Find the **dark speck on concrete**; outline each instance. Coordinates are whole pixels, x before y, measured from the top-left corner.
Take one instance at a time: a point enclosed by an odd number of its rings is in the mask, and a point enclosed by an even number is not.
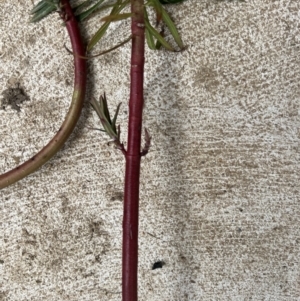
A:
[[[161,261],[157,261],[159,262],[155,262],[152,267],[152,270],[159,269],[157,268],[162,268],[163,266],[164,264],[165,266],[165,262]]]
[[[1,93],[3,97],[2,101],[1,102],[1,109],[6,109],[7,106],[10,106],[13,110],[20,111],[21,106],[20,106],[24,101],[28,101],[30,99],[28,95],[26,94],[24,90],[20,85],[21,84],[17,84],[16,87],[11,87],[5,90]]]

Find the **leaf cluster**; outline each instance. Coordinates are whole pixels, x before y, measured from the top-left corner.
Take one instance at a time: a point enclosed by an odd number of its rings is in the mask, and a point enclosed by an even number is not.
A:
[[[170,16],[164,8],[162,4],[172,4],[182,2],[185,0],[147,0],[145,4],[144,17],[146,37],[147,43],[150,49],[155,50],[159,49],[162,47],[170,51],[175,51],[174,47],[164,38],[164,30],[159,32],[149,21],[148,12],[149,8],[154,9],[156,16],[156,25],[162,22],[166,25],[178,46],[182,50],[184,46],[177,29]],[[94,3],[90,0],[85,0],[77,6],[73,8],[75,15],[79,22],[82,22],[97,13],[106,9],[111,9],[110,14],[103,18],[102,17],[103,25],[98,29],[89,42],[87,46],[87,51],[90,51],[101,39],[105,34],[111,22],[123,20],[131,17],[131,13],[121,13],[130,4],[130,0],[117,0],[113,3],[107,0],[99,0]],[[32,16],[31,22],[38,22],[50,14],[55,11],[59,11],[59,0],[41,0],[30,12]]]
[[[123,149],[123,146],[120,141],[120,128],[116,126],[116,122],[119,111],[121,104],[121,103],[118,105],[115,113],[113,118],[111,119],[106,97],[105,93],[102,97],[101,95],[99,102],[92,98],[91,104],[96,112],[100,120],[103,127],[103,131],[101,128],[100,131],[106,132],[112,140],[112,141],[119,149]]]
[[[30,13],[32,16],[30,22],[35,23],[40,21],[44,18],[46,17],[53,12],[59,10],[59,0],[42,0],[36,5],[34,7],[30,12]]]

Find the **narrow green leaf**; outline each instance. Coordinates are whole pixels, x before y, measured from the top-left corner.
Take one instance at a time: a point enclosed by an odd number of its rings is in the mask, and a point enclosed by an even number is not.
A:
[[[132,16],[132,14],[130,13],[122,13],[124,14],[109,15],[105,17],[102,18],[101,21],[107,21],[111,22],[123,20],[128,18]]]
[[[103,36],[105,33],[111,22],[109,21],[108,21],[104,23],[91,39],[87,47],[87,51],[90,51],[99,41]],[[110,15],[114,15],[118,14],[125,8],[128,3],[129,5],[129,0],[122,2],[119,0],[118,0],[116,4],[113,7],[111,11]]]
[[[86,19],[99,8],[99,7],[104,1],[105,0],[101,0],[99,1],[94,5],[90,8],[83,12],[79,14],[76,14],[76,17],[79,22],[81,22]]]
[[[105,22],[96,33],[91,39],[87,47],[87,51],[90,51],[100,40],[104,35],[106,31],[110,24],[110,22]]]
[[[46,5],[48,6],[45,6],[41,9],[34,13],[33,16],[30,20],[31,23],[35,23],[38,22],[49,15],[50,14],[56,10],[56,6],[50,5]]]
[[[117,132],[116,126],[116,122],[119,111],[121,104],[121,102],[117,107],[115,114],[113,118],[112,123],[113,129]]]
[[[152,36],[154,36],[167,50],[171,51],[175,51],[171,45],[163,38],[157,30],[153,27],[152,26],[149,21],[145,19],[145,26],[146,28]]]
[[[100,102],[101,104],[102,102],[103,108],[104,115],[110,124],[111,124],[111,120],[109,111],[107,101],[105,93],[102,97],[101,95]]]
[[[33,8],[30,12],[30,14],[34,14],[40,10],[44,10],[46,8],[50,6],[52,6],[56,7],[58,5],[58,1],[56,0],[43,0],[41,1],[33,7]]]
[[[104,129],[92,128],[89,127],[89,129],[97,130],[105,133],[106,131]]]
[[[105,131],[112,139],[116,140],[118,139],[118,135],[115,129],[111,124],[109,115],[107,115],[108,110],[107,105],[106,97],[101,96],[100,99],[100,101],[98,102],[94,99],[92,99],[91,103],[96,112]]]
[[[156,41],[155,48],[157,50],[159,50],[162,46],[163,45],[159,42],[161,41]]]
[[[30,12],[30,14],[35,14],[36,12],[45,8],[46,5],[47,7],[47,2],[46,4],[44,0],[43,0],[41,1],[36,5],[34,6]]]
[[[87,0],[81,3],[76,6],[73,7],[73,12],[75,13],[77,11],[90,4],[91,0]]]
[[[100,119],[101,119],[102,114],[101,111],[100,105],[99,102],[95,101],[97,100],[93,98],[90,102],[97,114]]]
[[[174,23],[173,22],[166,11],[162,8],[162,16],[163,20],[166,24],[168,27],[171,33],[174,38],[174,39],[180,48],[183,49],[184,47],[183,43],[179,34]]]
[[[148,47],[152,50],[156,50],[156,45],[153,38],[152,34],[150,32],[147,28],[146,26],[145,31],[146,39]]]
[[[153,5],[154,11],[155,9],[157,22],[158,23],[161,21],[162,17],[162,7],[161,3],[157,0],[150,0],[149,3],[152,7]]]
[[[148,29],[147,28],[146,26],[145,30],[145,34],[148,47],[152,50],[156,50],[155,43],[155,42],[152,35]],[[144,15],[145,21],[149,23],[149,19],[148,14],[146,8],[144,8]]]

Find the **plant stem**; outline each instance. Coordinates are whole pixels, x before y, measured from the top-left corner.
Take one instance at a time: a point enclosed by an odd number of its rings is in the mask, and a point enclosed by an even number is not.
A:
[[[61,0],[61,16],[65,22],[72,46],[72,50],[74,54],[74,64],[75,72],[74,88],[72,100],[69,110],[62,125],[56,134],[44,148],[29,160],[15,168],[1,175],[0,176],[0,189],[1,189],[14,183],[35,171],[45,163],[59,151],[72,132],[80,116],[83,105],[86,87],[86,78],[87,74],[86,67],[86,60],[81,58],[81,57],[85,55],[85,51],[78,25],[69,2],[69,0]]]
[[[140,164],[141,158],[141,148],[142,116],[143,105],[144,101],[143,96],[144,55],[145,41],[144,14],[144,0],[131,0],[131,7],[132,17],[131,21],[132,39],[131,66],[131,82],[130,89],[129,114],[127,151],[125,156],[126,160],[125,182],[124,203],[123,230],[122,289],[122,301],[138,301],[137,273],[138,267],[138,225],[139,193]]]

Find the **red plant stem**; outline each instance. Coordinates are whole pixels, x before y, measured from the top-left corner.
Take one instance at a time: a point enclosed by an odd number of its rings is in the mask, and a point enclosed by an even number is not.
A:
[[[79,57],[85,55],[85,48],[82,41],[78,25],[69,2],[69,0],[61,0],[61,16],[65,22],[68,33],[69,34],[72,46],[72,50],[74,54],[74,64],[75,72],[74,88],[72,100],[69,110],[62,125],[56,134],[44,148],[34,156],[24,163],[13,169],[1,175],[0,176],[0,189],[1,189],[14,183],[28,175],[36,170],[40,167],[59,151],[72,132],[80,116],[83,105],[86,87],[86,79],[87,75],[86,66],[86,60]]]
[[[132,20],[131,18],[132,41],[131,66],[131,84],[130,89],[129,114],[127,151],[125,156],[126,160],[125,182],[124,203],[123,230],[122,289],[122,301],[138,301],[137,273],[138,267],[138,227],[139,193],[140,164],[141,158],[141,138],[142,126],[143,92],[144,56],[145,40],[144,17],[144,0],[132,0],[131,4]]]

